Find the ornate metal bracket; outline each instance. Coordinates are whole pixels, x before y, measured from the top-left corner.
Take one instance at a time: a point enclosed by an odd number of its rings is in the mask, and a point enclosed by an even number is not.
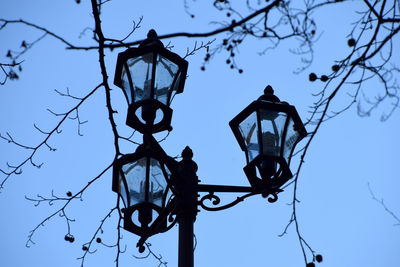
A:
[[[250,193],[243,195],[245,196],[238,197],[233,201],[227,204],[221,206],[216,206],[218,205],[219,205],[221,201],[219,196],[215,195],[214,192],[209,192],[208,194],[203,196],[199,201],[198,203],[204,210],[211,211],[217,211],[227,209],[236,205],[241,202],[246,198],[254,195],[258,193]],[[206,202],[209,201],[216,207],[208,206]]]
[[[259,189],[255,189],[252,187],[235,186],[213,185],[209,185],[199,184],[198,187],[198,192],[208,192],[208,194],[202,196],[198,203],[204,210],[211,211],[217,211],[227,209],[236,205],[241,202],[245,199],[252,196],[260,194],[264,197],[270,196],[268,198],[268,202],[272,203],[277,201],[278,197],[277,193],[284,191],[280,189],[275,192],[268,192],[265,190]],[[224,205],[218,206],[220,204],[221,200],[219,196],[215,195],[215,192],[228,193],[248,193],[238,197],[234,200]],[[210,200],[212,206],[206,203]]]

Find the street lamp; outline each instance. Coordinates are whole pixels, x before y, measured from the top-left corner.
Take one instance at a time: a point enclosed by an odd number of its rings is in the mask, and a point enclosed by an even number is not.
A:
[[[200,184],[197,175],[197,164],[192,160],[193,152],[188,146],[182,151],[182,158],[179,162],[167,155],[153,136],[154,133],[171,129],[172,110],[169,106],[174,94],[182,92],[188,63],[177,55],[165,49],[158,39],[155,31],[151,29],[146,40],[137,48],[131,48],[119,54],[116,69],[114,84],[122,88],[129,105],[126,124],[143,134],[143,144],[138,147],[135,153],[122,156],[114,162],[112,190],[119,194],[124,206],[124,229],[140,236],[137,246],[140,252],[144,251],[144,242],[152,235],[169,230],[175,223],[179,223],[178,267],[192,267],[194,262],[193,257],[193,226],[199,207],[209,211],[216,211],[229,208],[241,202],[248,197],[260,194],[271,202],[275,202],[282,187],[292,176],[289,166],[294,147],[307,133],[295,107],[280,101],[273,93],[272,87],[268,86],[261,97],[252,103],[241,112],[229,123],[240,146],[246,155],[247,165],[243,168],[251,186],[235,186]],[[220,206],[221,199],[215,194],[220,192],[244,193],[231,202]]]
[[[169,106],[175,94],[183,93],[184,84],[187,72],[188,62],[164,47],[154,30],[150,30],[148,34],[148,38],[140,44],[139,48],[130,48],[118,55],[115,75],[114,84],[122,89],[129,106],[126,124],[142,133],[154,133],[169,129],[172,115],[172,110]]]
[[[250,183],[253,187],[264,187],[272,189],[270,193],[275,192],[293,176],[289,168],[290,160],[295,146],[307,133],[301,120],[294,106],[290,105],[286,102],[280,102],[279,98],[275,96],[271,86],[267,86],[262,96],[248,106],[234,118],[229,123],[232,130],[241,148],[246,154],[247,165],[243,168]]]
[[[119,193],[124,206],[123,210],[124,216],[124,229],[140,236],[147,235],[151,235],[168,230],[172,225],[168,228],[166,218],[159,222],[157,228],[149,232],[149,226],[160,213],[166,208],[171,196],[170,178],[171,174],[170,168],[175,168],[171,164],[172,159],[166,156],[162,152],[160,153],[158,144],[154,146],[154,142],[145,142],[145,144],[140,145],[137,149],[135,153],[125,155],[120,158],[114,163],[112,188],[114,192]]]

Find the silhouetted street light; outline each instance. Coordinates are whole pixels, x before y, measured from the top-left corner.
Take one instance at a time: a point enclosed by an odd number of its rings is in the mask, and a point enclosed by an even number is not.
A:
[[[155,30],[150,30],[147,39],[137,48],[130,48],[118,55],[114,84],[123,89],[124,94],[129,105],[126,124],[142,133],[154,133],[169,129],[172,115],[172,111],[169,106],[175,94],[179,94],[183,91],[187,70],[188,62],[180,57],[176,54],[166,49],[158,38]]]
[[[192,160],[193,154],[190,148],[186,147],[182,153],[182,160],[179,162],[167,155],[153,136],[154,133],[171,129],[172,110],[169,106],[175,94],[183,92],[188,63],[177,55],[165,49],[154,30],[150,30],[146,40],[137,48],[131,48],[119,54],[114,83],[123,90],[129,106],[126,124],[143,134],[143,144],[138,147],[135,153],[125,155],[114,162],[112,190],[118,193],[124,205],[124,229],[140,236],[138,244],[139,251],[144,252],[144,242],[152,235],[169,230],[178,221],[179,227],[178,267],[193,267],[193,226],[199,206],[206,210],[215,211],[232,207],[250,196],[260,194],[271,202],[275,202],[282,187],[292,176],[289,166],[294,147],[307,133],[295,107],[281,101],[273,93],[273,89],[269,86],[264,90],[264,95],[252,103],[241,112],[229,123],[240,146],[246,155],[247,165],[243,168],[251,186],[233,186],[200,184],[196,174],[197,164]],[[229,204],[221,205],[217,192],[245,193]]]
[[[285,102],[280,102],[279,98],[275,96],[271,86],[267,86],[262,96],[257,100],[253,102],[241,112],[229,123],[234,134],[241,148],[246,154],[247,165],[243,168],[252,187],[262,187],[272,189],[263,193],[273,194],[280,191],[279,188],[289,180],[292,176],[289,166],[291,157],[295,146],[307,133],[295,107]]]

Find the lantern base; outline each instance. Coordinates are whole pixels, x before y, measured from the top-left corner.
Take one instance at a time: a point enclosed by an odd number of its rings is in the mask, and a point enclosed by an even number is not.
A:
[[[282,186],[293,176],[284,158],[275,156],[259,155],[256,157],[244,167],[244,171],[248,179],[251,186],[255,188],[259,188],[265,191],[267,194],[270,193],[272,194],[281,191],[280,187]]]
[[[171,131],[172,129],[171,125],[172,113],[172,109],[166,105],[157,100],[150,99],[139,101],[134,103],[129,106],[127,115],[126,124],[136,130],[143,134],[146,133],[152,134],[166,130]],[[162,117],[159,112],[161,109]]]
[[[124,229],[130,232],[140,236],[148,235],[149,236],[162,232],[164,232],[167,227],[167,218],[163,221],[159,223],[158,227],[149,234],[149,230],[151,223],[155,220],[151,217],[154,210],[157,214],[160,214],[162,210],[161,208],[151,203],[140,203],[135,205],[134,205],[127,208],[123,209],[124,217]],[[132,219],[132,217],[136,211],[137,212],[137,216],[140,226],[135,223]]]

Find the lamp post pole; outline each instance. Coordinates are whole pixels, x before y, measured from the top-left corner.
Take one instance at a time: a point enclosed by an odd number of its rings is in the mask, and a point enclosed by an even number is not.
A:
[[[177,219],[179,226],[179,236],[178,259],[178,267],[194,267],[194,223],[197,213],[197,190],[198,178],[196,174],[197,168],[197,164],[192,160],[193,154],[190,148],[186,147],[182,153],[182,159],[179,163],[178,167],[179,177],[176,179],[182,179],[177,182],[177,204],[179,212],[177,215]]]

